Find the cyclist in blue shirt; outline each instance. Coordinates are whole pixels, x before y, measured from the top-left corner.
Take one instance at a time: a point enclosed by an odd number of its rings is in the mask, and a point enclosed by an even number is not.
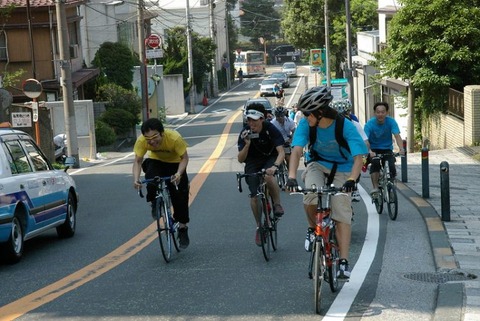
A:
[[[294,134],[290,159],[289,176],[286,188],[291,191],[297,189],[297,171],[304,147],[309,146],[310,134],[310,127],[314,127],[316,131],[316,139],[309,152],[305,155],[307,166],[302,178],[306,187],[310,188],[312,184],[321,187],[332,183],[336,186],[343,186],[343,190],[348,193],[352,192],[355,188],[356,179],[359,177],[363,163],[363,156],[369,151],[354,125],[348,120],[344,120],[343,137],[348,145],[349,151],[338,143],[335,134],[337,111],[329,106],[333,98],[330,88],[323,86],[310,88],[300,97],[297,108],[304,113],[304,118],[300,121]],[[332,218],[337,224],[337,237],[341,259],[337,277],[346,279],[350,277],[348,262],[349,250],[351,238],[351,225],[352,211],[350,194],[332,196]],[[308,223],[307,238],[305,242],[305,250],[311,251],[316,223],[316,216],[317,194],[306,194],[303,201]]]
[[[369,160],[371,164],[370,169],[371,178],[373,187],[370,193],[372,196],[378,193],[378,185],[380,166],[380,160],[373,158],[376,154],[384,154],[388,156],[383,158],[383,163],[388,159],[391,179],[394,179],[396,175],[395,158],[393,155],[393,145],[392,134],[401,153],[403,156],[405,153],[399,127],[395,119],[388,116],[389,105],[385,102],[378,102],[373,106],[375,116],[372,118],[365,124],[364,129],[370,143]]]

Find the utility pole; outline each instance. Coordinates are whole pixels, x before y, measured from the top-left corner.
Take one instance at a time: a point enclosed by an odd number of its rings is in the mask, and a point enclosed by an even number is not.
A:
[[[225,8],[225,21],[226,41],[226,52],[227,56],[226,59],[228,68],[226,68],[226,70],[227,90],[229,90],[231,86],[230,71],[231,70],[230,63],[230,57],[229,38],[229,29],[228,10],[228,5],[227,1],[224,2]]]
[[[187,36],[187,48],[188,54],[187,58],[188,62],[188,70],[189,74],[188,81],[190,85],[189,95],[190,99],[190,113],[193,114],[195,113],[195,107],[194,94],[195,88],[194,83],[193,66],[192,45],[191,32],[190,21],[189,0],[186,0],[186,20],[187,24],[186,28]]]
[[[68,35],[66,13],[64,4],[65,0],[58,0],[56,3],[57,30],[58,36],[59,58],[61,70],[60,84],[62,88],[64,107],[64,114],[65,132],[67,136],[67,155],[75,158],[74,169],[79,167],[78,143],[76,125],[74,104],[73,97],[72,79],[70,61],[70,57]]]
[[[218,95],[218,87],[217,66],[217,57],[218,45],[216,50],[215,51],[214,56],[212,60],[212,97],[217,97]],[[215,24],[214,10],[215,8],[214,0],[210,0],[210,34],[212,40],[215,45],[217,45],[216,29]]]
[[[329,50],[330,52],[329,43],[329,29],[328,8],[328,0],[325,0],[324,9],[325,32],[325,56],[326,76],[326,85],[331,88],[331,76],[329,58]]]
[[[138,0],[137,28],[138,30],[138,44],[139,48],[140,68],[141,97],[142,103],[142,118],[144,122],[149,118],[148,103],[148,97],[147,74],[145,48],[145,40],[144,17],[144,9],[143,11],[144,4],[143,0]]]
[[[345,0],[346,14],[346,35],[347,57],[347,78],[349,86],[349,90],[348,94],[350,101],[352,105],[353,110],[355,106],[353,77],[352,58],[351,32],[351,21],[350,4],[350,0]]]

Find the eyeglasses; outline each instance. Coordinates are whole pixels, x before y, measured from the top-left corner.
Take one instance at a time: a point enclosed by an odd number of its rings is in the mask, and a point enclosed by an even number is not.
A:
[[[151,136],[144,136],[146,141],[151,141],[159,137],[160,135],[160,133],[157,133]]]
[[[311,112],[303,111],[305,112],[302,112],[305,117],[309,117],[311,114]]]

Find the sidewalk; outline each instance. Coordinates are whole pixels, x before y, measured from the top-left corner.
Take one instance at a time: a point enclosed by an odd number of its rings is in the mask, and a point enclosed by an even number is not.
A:
[[[462,320],[467,321],[480,320],[480,253],[480,183],[480,162],[475,160],[472,156],[480,153],[480,147],[430,151],[428,157],[428,189],[424,189],[422,174],[422,153],[407,154],[407,182],[402,183],[402,177],[400,159],[397,165],[398,190],[415,204],[425,220],[438,272],[426,279],[439,284],[436,310],[434,320]],[[450,214],[450,221],[442,221],[442,197],[440,175],[440,164],[445,161],[449,164],[449,177],[450,209],[443,209],[445,218]],[[423,198],[424,193],[429,198]]]

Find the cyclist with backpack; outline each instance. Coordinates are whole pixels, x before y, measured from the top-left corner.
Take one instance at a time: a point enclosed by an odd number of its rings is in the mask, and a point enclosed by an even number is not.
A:
[[[353,124],[348,121],[329,105],[333,98],[330,88],[323,86],[308,89],[300,98],[297,107],[304,113],[304,118],[299,122],[293,138],[287,187],[288,191],[295,191],[298,186],[296,177],[300,159],[302,155],[304,147],[308,146],[309,149],[305,156],[306,160],[306,169],[302,176],[305,185],[308,189],[313,184],[319,187],[332,184],[336,186],[343,186],[343,190],[348,194],[355,189],[356,180],[360,174],[363,163],[363,155],[368,153],[367,147]],[[351,235],[351,224],[352,212],[350,195],[335,195],[332,199],[332,218],[337,224],[337,237],[340,254],[340,266],[337,276],[339,278],[348,279],[350,275],[348,260]],[[311,251],[316,223],[316,215],[317,194],[306,194],[303,200],[304,206],[307,216],[308,228],[305,249]]]

